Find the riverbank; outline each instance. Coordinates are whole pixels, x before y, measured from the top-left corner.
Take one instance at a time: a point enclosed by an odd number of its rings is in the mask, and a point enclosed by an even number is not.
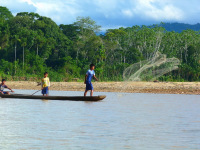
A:
[[[200,82],[94,82],[93,85],[96,92],[116,92],[135,93],[145,93],[174,94],[200,94]],[[51,82],[51,85],[50,90],[67,91],[84,91],[86,85],[81,82]],[[12,88],[15,89],[24,89],[37,90],[41,89],[41,87],[37,82],[23,81],[7,81],[7,85]]]

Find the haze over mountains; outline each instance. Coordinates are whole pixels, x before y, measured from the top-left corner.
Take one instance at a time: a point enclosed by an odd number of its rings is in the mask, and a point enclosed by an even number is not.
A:
[[[180,23],[162,23],[158,25],[162,27],[163,27],[168,31],[174,31],[179,33],[185,30],[191,29],[192,30],[196,31],[200,31],[200,23],[194,24],[195,25],[190,24]],[[102,31],[97,35],[101,34],[105,34],[106,31]],[[148,26],[150,27],[154,26],[152,25]]]
[[[179,32],[179,33],[183,31],[184,30],[191,29],[192,30],[199,31],[200,29],[200,23],[194,24],[194,25],[182,23],[166,23],[159,25],[163,27],[168,31],[172,31]]]

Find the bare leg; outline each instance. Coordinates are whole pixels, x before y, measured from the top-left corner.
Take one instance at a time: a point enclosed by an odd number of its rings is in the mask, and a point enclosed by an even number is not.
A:
[[[10,95],[9,91],[8,93],[7,91],[6,94]]]
[[[93,91],[95,90],[91,90],[90,96],[93,96]]]
[[[85,89],[84,96],[86,96],[88,91],[86,90]]]

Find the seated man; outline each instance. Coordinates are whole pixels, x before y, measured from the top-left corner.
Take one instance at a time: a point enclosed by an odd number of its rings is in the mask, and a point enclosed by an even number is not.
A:
[[[8,88],[8,89],[12,91],[10,92],[14,92],[12,89],[5,85],[6,80],[4,79],[2,79],[2,83],[0,85],[0,94],[6,94],[10,95],[10,93],[8,92],[4,92],[4,90],[3,92],[4,88]]]

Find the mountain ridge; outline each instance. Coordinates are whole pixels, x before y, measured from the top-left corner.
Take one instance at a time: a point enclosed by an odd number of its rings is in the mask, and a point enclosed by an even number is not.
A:
[[[179,33],[185,30],[191,29],[192,30],[196,31],[200,31],[200,23],[195,24],[191,25],[193,24],[179,23],[162,23],[158,26],[164,27],[167,31],[172,31],[179,32]]]

